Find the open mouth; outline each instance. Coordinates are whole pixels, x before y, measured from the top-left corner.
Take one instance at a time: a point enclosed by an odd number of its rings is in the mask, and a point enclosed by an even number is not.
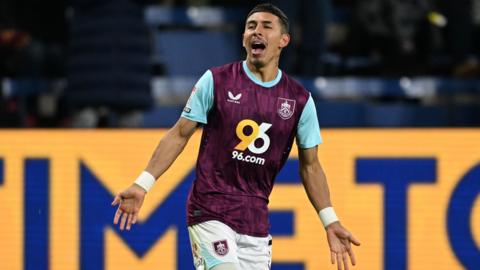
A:
[[[258,41],[254,41],[251,46],[252,52],[255,55],[261,54],[266,48],[266,45],[263,43]]]

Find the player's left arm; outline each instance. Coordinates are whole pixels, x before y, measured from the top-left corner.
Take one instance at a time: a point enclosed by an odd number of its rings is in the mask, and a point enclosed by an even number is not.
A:
[[[332,205],[330,199],[330,194],[325,174],[318,159],[317,152],[317,146],[305,149],[299,147],[300,175],[305,189],[309,199],[312,204],[321,217],[324,224],[331,253],[331,261],[333,265],[336,261],[339,270],[344,269],[349,270],[348,256],[353,266],[357,263],[355,257],[351,244],[360,245],[360,242],[346,229],[341,225],[333,211]]]

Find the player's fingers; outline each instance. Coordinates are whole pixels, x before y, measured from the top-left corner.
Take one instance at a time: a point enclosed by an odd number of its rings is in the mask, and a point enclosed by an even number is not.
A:
[[[338,270],[342,270],[342,252],[341,254],[340,252],[336,254],[336,256],[337,266]]]
[[[331,264],[335,264],[335,260],[336,254],[335,252],[331,252]]]
[[[116,212],[114,217],[114,221],[113,221],[115,225],[119,223],[118,222],[123,212],[120,208],[119,206]]]
[[[133,216],[133,214],[129,214],[128,216],[126,229],[128,230],[132,229],[131,228]]]
[[[120,203],[121,201],[121,197],[118,195],[117,194],[111,204],[113,206],[114,206]]]
[[[343,261],[343,265],[345,270],[349,270],[348,257],[346,252],[344,252],[343,254],[342,252]]]
[[[350,246],[348,249],[348,252],[352,265],[356,265],[356,258],[352,248]]]
[[[120,226],[120,230],[124,230],[125,228],[125,226],[128,215],[127,213],[123,213],[121,220]]]
[[[359,245],[361,244],[359,240],[358,240],[351,234],[350,233],[349,241],[355,245],[357,246],[361,246]]]
[[[132,224],[136,224],[138,217],[138,212],[136,212],[133,214],[132,223]]]

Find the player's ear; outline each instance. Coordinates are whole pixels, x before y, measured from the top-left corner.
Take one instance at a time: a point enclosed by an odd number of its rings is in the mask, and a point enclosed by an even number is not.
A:
[[[290,35],[287,33],[283,33],[281,37],[280,44],[279,43],[280,47],[280,48],[284,48],[285,47],[289,44],[290,40]]]

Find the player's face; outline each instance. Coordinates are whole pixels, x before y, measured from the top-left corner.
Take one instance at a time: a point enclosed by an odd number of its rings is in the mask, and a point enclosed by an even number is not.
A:
[[[247,61],[250,61],[254,65],[258,67],[263,67],[273,61],[278,62],[281,50],[288,45],[289,39],[289,35],[283,31],[278,17],[268,12],[256,12],[247,19],[243,36],[243,46],[247,53]]]

